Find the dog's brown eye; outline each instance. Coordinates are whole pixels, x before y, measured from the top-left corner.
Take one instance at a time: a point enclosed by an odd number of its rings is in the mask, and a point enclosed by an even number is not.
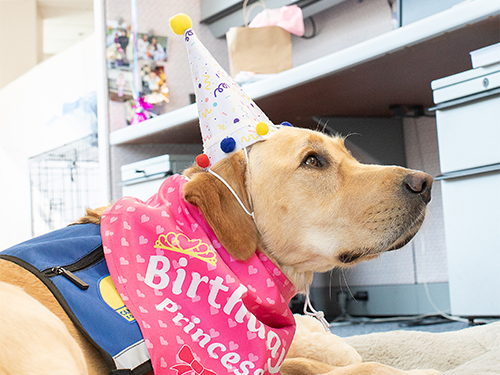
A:
[[[321,166],[321,165],[317,157],[313,155],[309,155],[305,160],[305,164],[309,166],[317,167]]]

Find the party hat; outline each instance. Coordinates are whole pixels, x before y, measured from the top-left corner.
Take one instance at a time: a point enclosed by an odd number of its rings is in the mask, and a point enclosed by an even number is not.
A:
[[[193,30],[191,18],[184,14],[178,14],[170,19],[170,25],[174,33],[184,36],[184,40],[187,48],[195,91],[204,150],[204,154],[198,156],[196,160],[200,167],[205,168],[212,166],[220,160],[237,151],[260,141],[267,139],[277,128],[262,111],[245,93],[217,62],[200,41]]]

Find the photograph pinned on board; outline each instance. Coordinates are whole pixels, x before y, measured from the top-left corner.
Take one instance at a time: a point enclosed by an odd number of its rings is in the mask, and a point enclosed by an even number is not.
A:
[[[107,72],[108,80],[109,96],[112,101],[116,101],[123,102],[133,98],[133,76],[132,72],[133,58],[133,45],[130,35],[130,26],[121,19],[116,20],[107,20],[106,50]]]
[[[123,102],[130,99],[133,99],[133,89],[132,85],[133,79],[133,74],[131,71],[118,69],[108,69],[108,84],[109,96],[110,100],[114,101]]]
[[[137,34],[137,61],[140,76],[138,80],[141,87],[134,88],[134,67],[134,39],[130,26],[122,19],[107,21],[106,53],[108,73],[109,96],[112,101],[125,102],[133,98],[133,92],[139,92],[148,103],[164,106],[169,101],[165,75],[165,64],[167,57],[169,38],[155,35],[153,31]],[[159,112],[163,110],[158,107]]]
[[[168,53],[168,44],[169,40],[168,37],[163,36],[159,36],[149,33],[137,33],[138,44],[138,52],[137,50],[139,60],[146,60],[158,62],[162,62],[167,61]]]
[[[166,103],[165,104],[169,103],[169,89],[166,80],[165,70],[164,66],[153,64],[149,65],[144,65],[141,70],[142,82],[142,91],[145,101],[154,105]]]
[[[144,102],[152,106],[152,110],[157,116],[167,112],[167,105],[170,101],[169,96],[169,90],[165,73],[165,67],[154,62],[142,65],[140,72],[141,78],[141,94]],[[126,113],[126,120],[128,125],[130,125],[135,113],[135,102],[132,97],[127,97],[125,101]]]
[[[117,20],[108,20],[107,23],[106,48],[106,57],[108,64],[108,68],[111,69],[118,68],[131,69],[133,57],[133,48],[130,36],[130,26],[121,19]]]

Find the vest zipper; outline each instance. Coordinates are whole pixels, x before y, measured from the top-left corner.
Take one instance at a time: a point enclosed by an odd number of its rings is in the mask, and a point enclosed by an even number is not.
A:
[[[62,275],[81,289],[85,290],[89,288],[89,285],[73,273],[60,266],[52,267],[51,271],[58,275]]]
[[[84,281],[75,275],[74,272],[81,271],[92,266],[97,263],[104,259],[104,255],[102,246],[99,247],[81,259],[71,264],[60,266],[56,266],[42,271],[43,274],[50,278],[55,276],[62,275],[78,287],[83,290],[89,289],[89,285]]]

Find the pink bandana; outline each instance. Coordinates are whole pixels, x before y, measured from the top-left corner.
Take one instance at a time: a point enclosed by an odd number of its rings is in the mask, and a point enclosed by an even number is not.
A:
[[[234,260],[221,245],[197,208],[184,200],[182,189],[187,180],[176,174],[165,181],[157,194],[145,202],[127,196],[121,199],[102,216],[101,233],[108,267],[117,289],[126,305],[138,322],[151,358],[155,374],[184,375],[211,375],[215,374],[258,375],[277,374],[292,341],[295,330],[295,321],[287,305],[295,293],[293,285],[267,257],[258,251],[247,261]]]

